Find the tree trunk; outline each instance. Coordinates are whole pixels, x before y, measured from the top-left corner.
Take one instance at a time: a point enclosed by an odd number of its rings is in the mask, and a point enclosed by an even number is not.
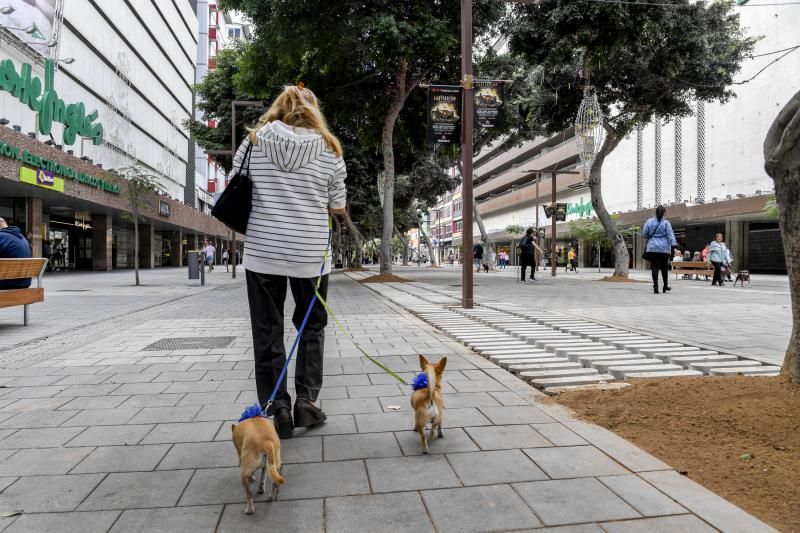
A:
[[[436,257],[435,250],[432,243],[430,238],[426,235],[423,228],[423,223],[422,218],[418,213],[419,225],[419,229],[421,237],[425,240],[428,249],[429,257],[430,262],[432,266],[438,266],[438,258]]]
[[[401,234],[395,225],[394,230],[395,234],[401,242],[403,246],[402,265],[404,266],[408,266],[409,246],[407,239]]]
[[[392,257],[393,253],[392,246],[392,235],[394,227],[393,218],[394,203],[395,167],[393,144],[393,134],[397,119],[404,105],[407,96],[406,79],[408,64],[405,59],[401,59],[395,78],[396,85],[394,99],[391,103],[384,122],[381,139],[381,146],[383,155],[384,171],[383,227],[382,234],[380,274],[391,274]]]
[[[139,269],[139,232],[138,209],[135,205],[133,210],[134,226],[134,258],[135,280],[135,285],[138,286],[140,285]]]
[[[765,166],[766,171],[773,179],[775,184],[776,200],[779,211],[779,222],[783,243],[788,274],[793,316],[793,326],[790,341],[786,352],[782,371],[795,383],[800,383],[800,143],[800,92],[797,92],[780,112],[768,131],[764,144]]]
[[[474,220],[478,226],[481,238],[481,241],[485,249],[487,260],[486,262],[492,271],[496,269],[496,254],[494,253],[495,243],[489,238],[482,220],[477,202],[473,202],[473,210]]]
[[[602,196],[602,167],[605,157],[615,149],[622,139],[610,127],[606,127],[607,134],[602,147],[595,159],[589,175],[589,181],[592,205],[599,220],[603,226],[609,239],[613,245],[615,262],[613,276],[627,278],[629,274],[629,262],[630,258],[624,236],[619,230],[616,223],[611,217],[606,208]]]
[[[355,268],[359,268],[362,266],[363,256],[364,239],[349,215],[349,211],[344,213],[343,217],[350,233],[355,243],[355,256],[352,267]]]

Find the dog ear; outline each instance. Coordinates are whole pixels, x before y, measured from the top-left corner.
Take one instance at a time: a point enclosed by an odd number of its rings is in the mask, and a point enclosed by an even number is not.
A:
[[[420,368],[424,371],[426,367],[429,363],[427,359],[421,354],[419,354],[419,358]]]
[[[436,375],[441,375],[443,372],[445,368],[447,361],[447,357],[442,357],[434,366]]]

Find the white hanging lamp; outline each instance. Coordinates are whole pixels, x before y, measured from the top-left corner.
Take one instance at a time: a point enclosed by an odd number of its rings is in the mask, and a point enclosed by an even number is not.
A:
[[[579,107],[574,125],[577,148],[580,159],[587,173],[589,172],[602,145],[605,133],[603,127],[603,114],[593,87],[587,85],[584,89],[584,97]]]

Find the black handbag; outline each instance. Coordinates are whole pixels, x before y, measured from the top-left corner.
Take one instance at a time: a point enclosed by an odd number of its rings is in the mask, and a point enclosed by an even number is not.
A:
[[[649,255],[653,252],[650,252],[646,251],[646,247],[645,250],[642,255],[642,259],[646,260],[647,261],[651,261],[651,256]],[[650,238],[654,237],[656,232],[660,229],[662,222],[663,224],[663,219],[654,231],[652,237]],[[648,241],[650,240],[649,238]]]
[[[238,170],[218,199],[212,209],[211,214],[229,228],[241,234],[246,234],[247,227],[252,207],[252,197],[253,185],[249,175],[250,154],[253,144],[249,144]]]

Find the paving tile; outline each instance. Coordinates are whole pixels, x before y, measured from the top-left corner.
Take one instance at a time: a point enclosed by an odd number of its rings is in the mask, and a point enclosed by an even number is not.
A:
[[[114,446],[98,447],[70,472],[72,473],[134,472],[154,470],[169,449],[169,445],[134,445],[132,446]]]
[[[584,439],[560,423],[547,423],[543,424],[531,424],[532,427],[556,446],[568,446],[589,444]]]
[[[591,478],[543,481],[515,484],[514,488],[535,512],[545,525],[556,525],[615,520],[640,517],[641,515],[597,480]]]
[[[354,415],[333,415],[327,417],[327,422],[308,428],[295,428],[293,437],[320,436],[338,434],[347,434],[356,433],[356,428]]]
[[[598,524],[579,524],[581,525],[558,526],[550,528],[536,529],[538,530],[522,531],[517,533],[606,533]]]
[[[216,533],[271,533],[324,533],[323,499],[314,500],[263,502],[255,504],[255,514],[247,516],[244,512],[244,495],[243,493],[241,506],[237,504],[226,505],[222,518],[217,529]]]
[[[478,447],[462,428],[451,428],[443,430],[444,438],[436,438],[429,442],[429,453],[434,454],[479,451]],[[404,455],[408,456],[413,455],[422,455],[423,453],[420,435],[414,431],[394,432]]]
[[[119,515],[120,511],[96,511],[94,512],[72,512],[29,514],[23,514],[8,528],[3,533],[60,533],[66,531],[71,531],[83,533],[106,533]]]
[[[141,408],[146,407],[170,407],[175,406],[180,399],[185,395],[183,394],[146,394],[142,395],[133,395],[123,401],[120,405],[120,407],[127,408],[137,407]]]
[[[46,411],[39,410],[35,411],[28,411],[17,414],[12,414],[0,424],[0,428],[33,428],[54,427],[58,426],[72,417],[80,411],[76,410],[54,410]]]
[[[567,427],[629,469],[635,472],[658,470],[672,470],[667,464],[640,449],[633,444],[604,428],[573,419],[564,423]]]
[[[140,408],[126,408],[118,407],[111,409],[86,409],[72,417],[61,425],[62,427],[81,426],[87,427],[92,426],[115,425],[124,424],[140,411]]]
[[[151,509],[134,509],[124,511],[112,528],[109,533],[131,533],[152,532],[163,533],[182,532],[213,533],[222,512],[222,506],[204,506],[200,507],[186,507]]]
[[[491,423],[477,408],[469,407],[463,408],[446,408],[443,418],[443,427],[446,428],[491,425]],[[447,401],[445,396],[445,406]],[[413,424],[413,415],[411,419]]]
[[[711,533],[717,531],[693,515],[686,514],[684,515],[666,516],[662,517],[604,523],[602,528],[609,533],[653,533],[662,532],[666,533],[671,532],[692,533]]]
[[[155,372],[125,372],[121,373],[116,373],[110,376],[107,376],[106,383],[132,384],[138,384],[147,383],[152,381],[161,373]],[[168,384],[159,385],[162,390],[168,386]]]
[[[467,392],[463,393],[454,393],[446,395],[446,407],[449,409],[471,407],[495,407],[500,405],[497,399],[487,392]]]
[[[0,493],[4,490],[18,479],[17,477],[0,477]],[[0,459],[4,459],[6,456],[0,453]]]
[[[334,435],[323,437],[324,461],[330,461],[401,456],[402,452],[393,433],[372,433],[368,434]]]
[[[153,429],[140,443],[144,444],[187,442],[204,442],[211,441],[220,429],[221,422],[198,422],[157,424]]]
[[[509,425],[505,426],[497,426],[469,427],[465,428],[470,437],[475,441],[482,450],[507,449],[551,446],[551,443],[548,441],[528,425]]]
[[[528,528],[536,528],[542,525],[531,510],[509,485],[496,485],[425,491],[421,494],[438,532],[444,533],[474,533],[490,531],[504,531]]]
[[[492,423],[500,425],[517,424],[546,423],[555,421],[552,418],[534,406],[501,406],[497,407],[481,407],[480,410]]]
[[[686,513],[686,509],[639,477],[634,475],[622,475],[618,476],[609,476],[597,478],[604,484],[644,516],[655,516]]]
[[[195,468],[210,468],[234,466],[239,465],[236,450],[232,441],[188,443],[175,444],[170,450],[158,466],[158,470],[171,470]]]
[[[78,506],[103,478],[102,474],[74,474],[72,475],[51,475],[24,477],[19,479],[0,494],[0,509],[23,510],[27,513],[62,512],[74,510]]]
[[[347,389],[350,398],[367,398],[365,397],[375,398],[383,396],[393,396],[402,395],[404,391],[398,384],[390,384],[386,385],[376,385],[354,386],[348,386]]]
[[[444,455],[436,455],[432,456],[415,456],[395,458],[371,459],[366,460],[373,493],[433,489],[437,488],[456,487],[461,485],[451,466]]]
[[[26,398],[24,399],[19,399],[1,408],[0,411],[5,412],[22,412],[38,410],[53,410],[59,408],[71,400],[68,398]]]
[[[173,371],[162,371],[158,377],[154,378],[154,382],[171,382],[192,381],[190,382],[200,381],[207,371],[171,370]]]
[[[92,451],[92,447],[83,447],[79,448],[50,448],[22,449],[0,462],[0,476],[22,476],[45,475],[66,474]]]
[[[348,414],[377,413],[384,412],[381,403],[375,398],[355,398],[351,399],[335,399],[323,400],[321,407],[327,415]]]
[[[123,445],[130,445],[137,444],[145,435],[153,429],[154,425],[119,425],[115,426],[106,426],[92,427],[88,428],[76,437],[67,443],[68,446],[100,446]]]
[[[508,391],[507,387],[499,382],[491,379],[484,379],[486,380],[474,381],[470,380],[466,381],[455,381],[449,384],[457,391],[461,393],[468,392],[481,392]]]
[[[177,470],[173,471],[122,473],[113,473],[108,475],[80,506],[81,510],[128,509],[161,506],[174,506],[178,501],[192,474],[192,470]],[[78,475],[69,475],[70,479]]]
[[[563,446],[559,447],[525,449],[525,453],[535,461],[550,477],[554,479],[628,474],[628,471],[593,446]]]
[[[389,413],[372,413],[356,414],[355,419],[359,433],[365,433],[395,431],[400,431],[414,428],[414,421],[413,414],[401,412],[391,412]]]
[[[279,489],[278,500],[289,500],[365,494],[370,492],[367,476],[363,461],[343,461],[339,462],[292,464],[284,465],[282,474],[288,482]]]
[[[18,430],[11,435],[0,440],[0,449],[44,448],[62,446],[84,430],[84,427],[71,427],[69,428],[36,428],[22,429]]]
[[[47,398],[52,397],[63,391],[72,387],[73,386],[60,386],[52,385],[50,386],[35,386],[12,388],[8,388],[10,389],[7,393],[3,395],[5,399],[24,399]],[[67,396],[77,396],[77,394],[71,394]]]
[[[165,390],[166,393],[195,393],[214,392],[218,390],[223,382],[220,381],[180,381],[171,383]]]
[[[200,409],[200,406],[184,406],[182,407],[153,407],[143,408],[127,423],[134,424],[160,423],[183,422],[187,422],[191,421]]]
[[[118,384],[99,384],[95,385],[72,385],[59,392],[57,396],[66,397],[93,396],[105,396],[110,394],[121,385]]]
[[[688,478],[672,470],[664,471],[645,472],[639,475],[663,492],[713,526],[723,531],[737,532],[772,531],[769,526]]]
[[[83,397],[77,397],[66,402],[58,410],[73,410],[94,409],[113,408],[124,402],[127,398],[124,396],[87,396]]]
[[[169,385],[169,383],[159,382],[139,382],[137,383],[127,383],[119,386],[112,394],[115,395],[140,395],[159,394],[164,392]]]
[[[466,486],[541,480],[548,479],[547,475],[539,468],[521,450],[499,450],[479,452],[447,454],[447,458],[461,481]]]
[[[281,451],[282,464],[320,462],[323,460],[322,454],[323,446],[323,438],[329,438],[319,436],[315,437],[296,438],[291,440],[286,440],[282,442]],[[224,425],[221,431],[227,429]],[[226,437],[230,440],[230,434]]]
[[[332,498],[328,498],[325,503],[326,531],[330,533],[348,533],[356,531],[368,531],[372,533],[410,533],[433,532],[433,527],[421,498],[418,493],[395,493]]]
[[[226,392],[192,392],[188,393],[178,402],[178,406],[191,405],[224,405],[228,404],[233,405],[239,393],[235,391],[228,391]]]
[[[203,421],[220,421],[237,422],[246,406],[236,403],[228,402],[223,404],[217,404],[203,405],[193,420],[196,422]]]
[[[241,503],[240,513],[245,507],[245,494],[240,479],[240,471],[239,466],[233,467],[202,469],[195,471],[179,502],[180,506],[223,504],[230,503]],[[269,490],[263,495],[255,494],[257,480],[252,485],[255,501],[264,501],[269,495]],[[235,451],[230,443],[231,450],[235,457]]]

